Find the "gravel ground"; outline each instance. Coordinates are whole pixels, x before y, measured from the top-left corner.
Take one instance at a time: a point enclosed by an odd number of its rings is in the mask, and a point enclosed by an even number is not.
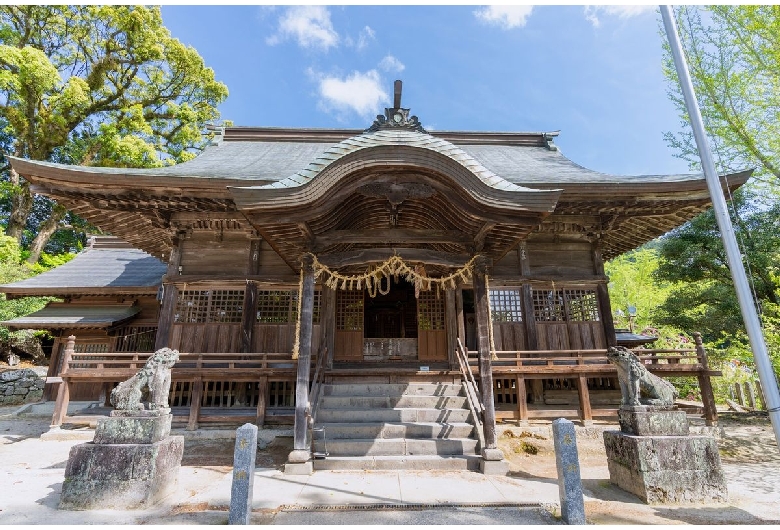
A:
[[[577,431],[577,441],[580,458],[588,522],[595,524],[780,524],[780,451],[775,444],[772,430],[766,415],[733,413],[721,415],[722,437],[719,441],[722,463],[728,481],[729,499],[728,504],[684,506],[647,506],[633,496],[610,484],[601,432],[616,426],[598,425]],[[559,521],[543,510],[526,508],[463,508],[451,507],[431,510],[325,511],[263,511],[252,514],[255,524],[554,524]],[[22,418],[10,415],[19,407],[0,407],[0,486],[23,488],[26,474],[44,475],[50,483],[48,496],[29,503],[56,507],[65,462],[70,445],[81,442],[44,442],[38,438],[50,428],[47,418]],[[510,424],[499,424],[500,446],[510,460],[511,476],[521,479],[550,483],[557,479],[549,425],[537,424],[521,427]],[[222,480],[231,470],[233,444],[204,439],[186,442],[182,473],[186,477],[213,477],[213,481]],[[224,524],[228,518],[224,508],[190,505],[186,509],[165,513],[129,514],[124,523],[185,524]],[[84,523],[105,524],[116,523],[116,514],[73,512],[57,512],[57,520],[51,523],[73,524]],[[273,444],[258,453],[258,466],[277,467],[282,464],[289,449],[281,444]],[[0,500],[0,524],[3,519],[2,500]],[[554,506],[558,498],[549,500]],[[31,518],[30,522],[46,522]]]

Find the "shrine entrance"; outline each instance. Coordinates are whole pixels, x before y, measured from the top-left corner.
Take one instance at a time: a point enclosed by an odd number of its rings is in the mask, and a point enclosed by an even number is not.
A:
[[[337,290],[334,361],[447,361],[444,294],[434,291],[421,291],[416,299],[414,285],[402,279],[384,279],[389,285],[384,292],[377,291],[374,297],[370,296],[367,290]]]

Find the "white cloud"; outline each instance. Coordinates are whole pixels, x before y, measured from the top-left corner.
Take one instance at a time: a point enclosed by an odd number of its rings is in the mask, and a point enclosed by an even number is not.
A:
[[[518,5],[514,6],[508,5],[492,5],[490,6],[485,6],[480,9],[474,11],[474,15],[479,19],[486,23],[498,26],[506,30],[524,26],[533,9],[533,5]]]
[[[395,57],[391,55],[387,55],[381,60],[379,64],[379,68],[385,71],[393,73],[400,73],[405,69],[405,65],[399,60]]]
[[[359,36],[357,45],[357,49],[360,50],[366,47],[370,41],[375,40],[375,33],[373,29],[369,26],[365,26],[361,31]]]
[[[320,48],[326,50],[337,45],[339,40],[339,35],[334,29],[330,19],[330,12],[324,6],[297,6],[288,8],[279,20],[279,25],[277,33],[266,40],[269,45],[274,45],[288,38],[294,38],[301,47],[308,48]]]
[[[599,16],[610,16],[625,19],[655,11],[656,6],[652,5],[588,5],[584,7],[585,18],[596,28],[600,27],[601,21]]]
[[[320,104],[325,111],[335,110],[341,112],[352,111],[364,117],[371,117],[376,114],[378,110],[382,108],[382,104],[389,101],[389,96],[381,87],[381,81],[379,73],[373,69],[363,73],[356,71],[343,79],[335,76],[318,75],[311,72],[309,73],[318,77],[319,86]]]

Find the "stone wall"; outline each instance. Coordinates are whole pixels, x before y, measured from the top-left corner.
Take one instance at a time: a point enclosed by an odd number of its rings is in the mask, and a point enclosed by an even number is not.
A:
[[[21,369],[17,370],[8,370],[0,373],[0,406],[11,405],[18,405],[40,401],[42,398],[45,381],[32,369]]]

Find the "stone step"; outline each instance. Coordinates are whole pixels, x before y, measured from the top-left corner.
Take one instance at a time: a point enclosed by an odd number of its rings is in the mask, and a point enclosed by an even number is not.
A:
[[[384,439],[403,438],[424,439],[467,438],[471,436],[474,429],[473,425],[465,422],[445,423],[426,422],[410,423],[373,423],[364,422],[360,423],[321,423],[316,428],[324,428],[324,435],[327,440],[342,439],[367,439],[380,438]],[[316,436],[323,436],[318,432]]]
[[[420,408],[443,409],[459,409],[468,407],[466,396],[436,396],[414,395],[390,396],[326,396],[321,397],[320,410],[326,409],[359,408],[372,409],[395,408]]]
[[[474,455],[455,455],[437,456],[433,455],[415,456],[405,455],[407,456],[375,456],[351,457],[329,456],[323,459],[314,459],[313,464],[314,470],[416,470],[427,471],[431,470],[448,471],[479,471],[481,457]]]
[[[323,395],[328,396],[390,396],[413,395],[440,396],[460,396],[464,395],[463,384],[426,383],[386,384],[374,383],[367,383],[363,384],[332,384],[323,386]]]
[[[396,439],[354,439],[314,440],[312,446],[313,453],[325,453],[327,448],[328,456],[399,456],[422,455],[460,455],[469,454],[474,455],[477,449],[478,441],[473,439],[466,438],[456,439],[411,439],[400,438]]]
[[[457,423],[473,422],[471,412],[467,409],[397,408],[320,408],[317,414],[317,423]]]

